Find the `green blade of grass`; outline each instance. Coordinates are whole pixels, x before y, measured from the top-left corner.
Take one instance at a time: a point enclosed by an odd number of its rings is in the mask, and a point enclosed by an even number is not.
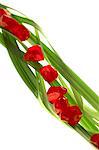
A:
[[[18,49],[16,41],[10,36],[6,33],[3,31],[3,37],[5,44],[5,45],[7,49],[11,59],[13,63],[16,68],[16,69],[22,78],[23,80],[36,97],[37,97],[37,91],[36,84],[36,80],[35,76],[31,71],[26,62],[23,61],[23,59],[21,59],[17,57],[16,57],[15,53],[18,52]]]
[[[38,72],[37,75],[38,73],[38,77],[39,91],[39,95],[41,100],[45,107],[54,117],[58,118],[58,117],[54,111],[53,110],[52,105],[48,102],[48,98],[46,92],[45,83],[44,85],[44,80],[40,74]]]
[[[81,95],[76,91],[78,90],[74,90],[76,89],[71,86],[71,88],[74,94],[75,98],[76,101],[78,105],[81,109],[83,112],[83,101]]]

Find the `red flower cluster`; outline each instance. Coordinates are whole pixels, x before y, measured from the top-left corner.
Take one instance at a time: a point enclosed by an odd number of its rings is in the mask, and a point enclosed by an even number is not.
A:
[[[48,100],[52,105],[53,103],[54,107],[54,108],[58,116],[59,115],[61,119],[62,120],[67,121],[71,126],[75,126],[80,120],[82,115],[82,113],[79,108],[78,106],[70,106],[68,102],[68,98],[67,100],[64,96],[67,92],[67,89],[63,87],[59,86],[52,86],[52,88],[51,86],[47,92]],[[44,59],[44,58],[41,47],[39,45],[35,45],[29,48],[28,49],[24,56],[24,60],[27,61],[31,61],[36,62]],[[46,81],[50,83],[54,81],[57,78],[58,74],[56,70],[49,65],[48,65],[46,66],[45,66],[41,68],[40,67],[40,72],[43,77]]]
[[[35,45],[29,48],[28,49],[24,56],[24,60],[27,61],[31,61],[35,62],[39,61],[44,60],[44,56],[41,48],[39,45]]]
[[[40,72],[43,77],[47,82],[51,83],[52,82],[57,78],[58,74],[56,70],[49,65],[45,66],[40,69]]]
[[[91,143],[93,143],[99,150],[99,133],[92,135],[91,138]]]
[[[80,109],[77,105],[73,106],[70,105],[68,101],[69,100],[65,98],[64,95],[65,94],[67,93],[67,89],[64,88],[60,86],[56,87],[50,87],[47,93],[49,102],[53,104],[55,112],[60,116],[61,120],[63,120],[67,122],[68,122],[69,125],[74,126],[80,121],[82,114],[81,110]]]
[[[18,38],[22,41],[23,41],[27,40],[30,36],[30,32],[26,29],[26,27],[21,24],[11,17],[11,16],[6,10],[2,9],[0,9],[0,26],[4,27],[5,29],[9,31]]]

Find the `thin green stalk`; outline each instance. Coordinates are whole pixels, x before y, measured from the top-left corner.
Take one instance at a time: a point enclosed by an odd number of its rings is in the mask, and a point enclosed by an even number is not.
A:
[[[11,42],[8,35],[3,31],[3,36],[5,45],[8,50],[8,52],[13,63],[18,72],[22,78],[23,80],[26,84],[36,97],[37,97],[36,88],[36,80],[35,76],[28,66],[26,62],[25,62],[21,59],[17,57],[16,58],[15,51],[17,51],[18,48],[14,46],[16,45],[12,42],[14,41],[15,43],[15,40],[14,39],[10,37],[11,38]]]
[[[71,86],[71,88],[74,94],[76,101],[78,105],[81,109],[83,112],[83,100],[81,96],[77,91],[78,90],[74,90],[76,89]]]

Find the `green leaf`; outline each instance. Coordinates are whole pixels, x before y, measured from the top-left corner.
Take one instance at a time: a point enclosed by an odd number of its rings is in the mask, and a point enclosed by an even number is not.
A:
[[[21,23],[26,23],[32,26],[36,29],[41,31],[41,27],[38,25],[32,20],[25,17],[23,17],[12,14],[13,19],[14,18]]]
[[[38,79],[39,91],[39,95],[41,100],[45,107],[54,117],[58,118],[58,117],[54,111],[52,106],[49,102],[48,99],[46,92],[45,83],[44,85],[44,80],[40,74],[38,73],[37,72]]]
[[[90,140],[90,136],[93,134],[91,132],[87,132],[85,128],[84,128],[80,125],[79,124],[73,128],[82,136],[89,142]]]
[[[73,92],[75,97],[76,102],[83,112],[83,101],[81,96],[77,91],[76,89],[71,86]]]
[[[16,58],[16,53],[20,56],[18,52],[19,52],[19,49],[15,40],[16,39],[12,39],[14,38],[8,35],[10,34],[8,34],[3,31],[3,36],[6,48],[7,48],[9,54],[12,61],[18,72],[22,78],[23,80],[33,93],[37,98],[37,91],[36,82],[36,78],[35,76],[28,66],[26,62],[23,61],[22,56],[21,54],[21,59],[17,57]]]
[[[96,111],[91,108],[85,104],[83,106],[84,112],[92,118],[98,121],[99,123],[99,112]]]
[[[9,7],[2,4],[0,4],[0,8],[8,9],[7,8]]]
[[[99,128],[97,127],[99,127],[99,123],[97,123],[97,122],[93,120],[94,119],[89,116],[87,115],[89,114],[83,113],[84,118],[83,116],[80,122],[81,125],[84,126],[84,127],[88,132],[97,133],[99,132]]]
[[[3,38],[2,33],[0,33],[0,42],[4,47],[5,45]]]

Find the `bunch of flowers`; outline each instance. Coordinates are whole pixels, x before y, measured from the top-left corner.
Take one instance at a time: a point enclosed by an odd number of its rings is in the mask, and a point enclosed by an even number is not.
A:
[[[36,97],[51,114],[65,124],[70,126],[82,135],[87,140],[98,148],[99,148],[99,98],[97,94],[68,67],[59,56],[48,41],[49,46],[46,46],[42,40],[41,35],[46,38],[40,27],[33,21],[24,16],[19,16],[15,14],[11,13],[12,8],[0,4],[0,26],[1,30],[0,35],[0,42],[3,46],[7,48],[10,57],[18,72],[23,80],[33,93]],[[25,27],[25,24],[29,24],[35,29],[35,33]],[[23,41],[27,41],[32,46],[28,47],[26,46]],[[50,87],[46,90],[46,81]],[[47,62],[47,65],[42,65],[42,61]],[[67,87],[67,81],[71,85]],[[89,105],[83,100],[84,98],[89,104]],[[20,43],[22,47],[20,49]]]

